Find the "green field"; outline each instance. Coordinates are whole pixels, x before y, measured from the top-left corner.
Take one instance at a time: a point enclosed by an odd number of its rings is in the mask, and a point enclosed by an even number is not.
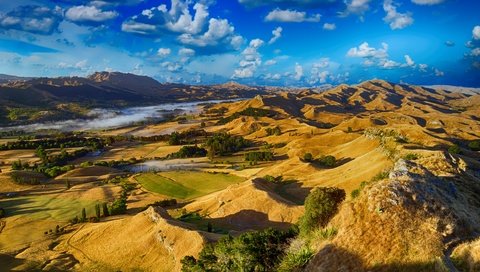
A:
[[[148,173],[142,174],[136,177],[136,179],[143,187],[149,191],[175,198],[184,199],[190,199],[202,196],[217,191],[224,189],[230,185],[242,182],[246,179],[237,176],[219,173],[215,174],[211,173],[190,171],[173,171],[175,172]]]
[[[76,216],[81,216],[81,210],[84,206],[87,212],[87,216],[94,216],[94,207],[97,202],[92,200],[85,200],[74,198],[61,197],[57,194],[47,194],[45,195],[39,195],[23,196],[5,199],[0,200],[0,207],[4,208],[7,212],[6,225],[0,236],[0,249],[13,248],[36,241],[41,240],[45,238],[44,232],[53,229],[58,225],[63,226],[67,224],[69,220]]]

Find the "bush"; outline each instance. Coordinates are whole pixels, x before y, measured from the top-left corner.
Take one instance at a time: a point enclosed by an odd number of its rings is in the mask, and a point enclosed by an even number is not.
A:
[[[227,236],[221,239],[215,244],[209,244],[204,247],[200,253],[198,260],[191,256],[186,256],[181,262],[183,266],[181,271],[274,271],[279,261],[285,254],[285,249],[291,239],[295,237],[296,233],[294,230],[282,231],[270,228],[265,230],[256,232],[247,232],[237,237]]]
[[[471,149],[473,151],[480,151],[480,140],[473,140],[475,141],[471,141],[468,145],[469,149]]]
[[[304,235],[308,234],[313,230],[319,227],[325,227],[329,221],[336,213],[339,205],[345,198],[345,192],[344,190],[332,187],[319,187],[312,190],[305,200],[305,214],[300,218],[299,223],[300,233]]]
[[[126,199],[127,198],[122,196],[121,198],[117,199],[110,205],[109,209],[109,213],[110,215],[114,215],[125,214],[127,209]]]
[[[205,157],[207,154],[207,150],[203,148],[199,147],[195,145],[196,146],[183,146],[178,152],[172,153],[167,156],[167,158],[188,158]]]
[[[315,252],[310,248],[308,246],[304,246],[297,251],[288,252],[282,260],[277,270],[278,272],[282,272],[301,271],[314,255]]]
[[[303,160],[307,162],[311,162],[313,159],[313,155],[310,153],[305,153],[303,157]]]
[[[274,156],[273,152],[269,151],[256,151],[252,152],[249,152],[244,155],[245,159],[245,161],[272,161],[274,157]]]
[[[451,154],[461,154],[462,152],[459,146],[457,145],[453,145],[448,148],[448,152]]]
[[[419,155],[414,153],[410,153],[406,154],[403,158],[405,160],[417,160],[419,157]]]
[[[316,160],[318,163],[324,166],[331,167],[335,166],[336,162],[336,158],[335,157],[331,155],[326,155],[328,156],[323,156]]]
[[[357,198],[360,194],[360,189],[356,189],[351,192],[351,197],[352,199]]]

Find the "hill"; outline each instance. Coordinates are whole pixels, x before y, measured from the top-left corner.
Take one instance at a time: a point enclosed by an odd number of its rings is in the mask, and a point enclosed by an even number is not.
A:
[[[155,105],[163,103],[187,101],[199,101],[247,98],[266,93],[265,89],[260,87],[253,87],[224,85],[208,86],[199,86],[169,83],[161,83],[149,77],[117,72],[98,72],[84,78],[80,77],[36,78],[31,79],[9,76],[1,77],[0,82],[0,123],[8,123],[19,124],[27,122],[62,120],[73,118],[85,118],[88,114],[88,109],[103,107],[107,108],[116,107]]]

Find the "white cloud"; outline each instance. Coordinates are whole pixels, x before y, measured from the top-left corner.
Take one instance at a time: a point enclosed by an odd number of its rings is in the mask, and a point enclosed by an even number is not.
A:
[[[405,57],[406,64],[409,66],[414,66],[415,64],[415,63],[409,55],[405,55],[404,57]]]
[[[384,0],[383,7],[386,13],[386,16],[382,19],[387,23],[388,23],[391,29],[394,30],[398,29],[402,29],[412,24],[413,24],[414,20],[411,15],[411,13],[401,13],[397,12],[396,7],[393,3],[393,0]]]
[[[279,27],[275,28],[272,32],[273,37],[270,39],[268,43],[271,44],[272,44],[278,40],[282,35],[283,28],[282,27]]]
[[[356,14],[354,15],[362,16],[368,9],[369,11],[369,2],[372,0],[348,0],[350,1],[345,1],[346,6],[347,6],[345,11],[340,13],[341,16],[347,16],[351,14]]]
[[[258,66],[260,66],[262,62],[260,52],[259,54],[258,49],[264,45],[264,41],[260,39],[254,39],[250,41],[248,48],[247,46],[242,53],[243,57],[239,64],[239,68],[235,69],[232,78],[249,78],[253,77],[256,71]]]
[[[396,68],[401,66],[401,64],[392,60],[384,59],[379,62],[379,67],[382,68],[387,69],[391,69]]]
[[[272,59],[265,61],[264,65],[267,66],[271,66],[276,64],[277,62],[276,60]]]
[[[126,21],[122,23],[121,29],[124,33],[125,32],[140,34],[147,35],[155,32],[157,29],[155,25],[148,24],[136,22],[134,21]]]
[[[480,56],[480,48],[474,48],[473,50],[472,48],[470,55],[475,57]]]
[[[186,57],[191,57],[195,55],[195,50],[188,48],[181,48],[180,50],[179,48],[178,55]]]
[[[234,33],[234,27],[230,25],[227,19],[221,19],[211,18],[209,21],[209,26],[207,31],[202,35],[198,36],[194,36],[190,34],[186,33],[179,36],[178,39],[181,43],[186,44],[194,45],[196,46],[203,47],[211,45],[218,45],[219,41]]]
[[[118,15],[118,13],[114,11],[104,11],[94,6],[87,6],[81,5],[72,7],[65,12],[65,17],[71,21],[76,22],[102,22],[116,18]]]
[[[157,52],[158,56],[163,57],[165,57],[171,54],[171,49],[169,48],[159,48]]]
[[[377,49],[369,46],[368,42],[364,42],[358,47],[354,47],[350,49],[347,53],[348,58],[349,57],[371,58],[380,58],[378,59],[387,58],[388,56],[387,52],[388,50],[388,44],[384,43],[382,43],[382,48]]]
[[[294,79],[298,81],[299,80],[303,77],[303,67],[298,63],[296,63],[295,66],[295,70]]]
[[[282,74],[277,73],[273,74],[270,73],[266,74],[264,78],[268,80],[280,80],[282,76],[280,75]]]
[[[479,27],[478,25],[474,27],[472,31],[473,38],[476,40],[479,40],[480,38],[480,25]]]
[[[419,64],[419,70],[422,72],[427,72],[428,65],[426,64]]]
[[[54,32],[58,31],[58,27],[63,18],[63,10],[58,6],[51,9],[50,8],[32,5],[26,6],[19,6],[13,10],[5,14],[0,11],[0,29],[14,29],[37,34],[46,35],[52,34]]]
[[[177,72],[183,68],[179,63],[169,62],[164,62],[160,65],[165,68],[170,72]]]
[[[325,68],[329,66],[330,64],[330,62],[329,58],[322,58],[319,60],[320,61],[315,63],[311,66],[314,68]]]
[[[330,30],[334,30],[336,29],[336,25],[333,23],[324,23],[323,28],[324,30],[328,30],[332,31]]]
[[[444,76],[444,72],[439,70],[435,68],[435,70],[434,68],[435,76],[439,77]]]
[[[320,20],[321,15],[319,14],[314,14],[310,16],[307,16],[307,13],[289,9],[283,10],[277,8],[268,13],[269,14],[265,17],[265,21],[269,21],[269,22],[273,21],[280,22],[292,22],[296,23],[305,22],[319,22]]]
[[[433,5],[438,4],[444,2],[444,0],[412,0],[413,3],[420,5]]]
[[[169,14],[171,15],[182,12],[180,13],[182,14],[175,19],[171,19],[165,24],[166,28],[174,32],[197,34],[200,32],[206,23],[209,15],[207,6],[200,3],[196,3],[193,7],[195,11],[195,15],[193,19],[188,8],[188,4],[184,3],[181,3],[181,1],[172,1],[172,7]],[[162,6],[162,11],[166,8]]]

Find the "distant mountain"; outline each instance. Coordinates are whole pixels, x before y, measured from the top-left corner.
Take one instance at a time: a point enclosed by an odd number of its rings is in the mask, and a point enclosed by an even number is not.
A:
[[[480,88],[466,87],[455,86],[447,85],[432,85],[430,86],[424,86],[426,87],[435,89],[439,90],[443,90],[451,92],[456,92],[465,94],[472,95],[480,94]]]
[[[0,84],[5,83],[12,81],[24,81],[32,79],[31,77],[21,77],[9,75],[4,74],[0,74]]]
[[[98,72],[86,77],[29,78],[24,78],[4,75],[0,76],[0,101],[0,124],[13,122],[17,124],[26,121],[34,122],[40,120],[61,119],[78,115],[80,111],[85,113],[87,108],[98,107],[117,107],[150,105],[171,102],[200,101],[245,98],[251,98],[257,95],[267,93],[265,87],[250,87],[238,84],[230,83],[220,85],[204,86],[199,86],[171,83],[161,83],[150,77],[118,72]]]

